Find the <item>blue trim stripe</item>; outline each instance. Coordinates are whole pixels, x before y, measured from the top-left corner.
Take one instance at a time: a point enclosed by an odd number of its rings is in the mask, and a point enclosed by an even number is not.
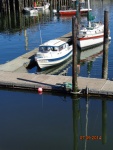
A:
[[[69,53],[64,56],[58,58],[52,59],[48,59],[49,62],[56,61],[63,59],[72,53],[72,51],[69,52]]]

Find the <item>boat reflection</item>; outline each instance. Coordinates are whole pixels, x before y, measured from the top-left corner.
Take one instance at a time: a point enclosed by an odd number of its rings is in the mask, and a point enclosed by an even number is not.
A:
[[[78,61],[77,59],[78,65],[77,64],[78,68],[78,72],[80,72],[80,66],[84,64],[86,62],[90,62],[90,61],[92,62],[96,60],[96,58],[97,58],[103,54],[103,45],[103,44],[96,47],[83,51],[81,51],[78,49],[77,57]],[[36,69],[37,74],[44,74],[59,75],[65,75],[65,77],[68,73],[69,69],[72,65],[72,57],[69,58],[69,59],[62,63],[56,66],[48,68],[44,70],[43,69],[41,70],[37,65],[37,71]]]
[[[80,54],[80,61],[81,63],[87,61],[92,61],[93,59],[93,61],[98,57],[102,55],[103,51],[103,44],[100,45],[96,47],[94,47],[84,51],[82,51],[78,54]]]
[[[29,14],[31,13],[27,14],[28,13],[22,14],[26,17],[34,17],[39,16],[40,17],[42,15],[50,15],[50,10],[48,9],[45,10],[37,12],[39,13],[35,13]]]
[[[60,74],[63,75],[67,75],[67,73],[70,66],[71,68],[72,61],[72,57],[69,58],[65,61],[62,63],[60,63],[60,64],[53,67],[50,67],[46,69],[39,69],[41,68],[37,67],[37,73],[40,74],[47,74],[56,75]]]

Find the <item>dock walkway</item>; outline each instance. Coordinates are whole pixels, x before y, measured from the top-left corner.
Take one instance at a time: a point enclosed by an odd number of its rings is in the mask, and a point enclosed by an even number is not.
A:
[[[40,87],[42,87],[44,91],[55,92],[64,93],[62,92],[67,92],[67,91],[64,87],[64,82],[72,83],[72,77],[70,76],[51,75],[37,74],[31,73],[33,74],[27,73],[7,72],[1,71],[0,71],[0,86],[3,87],[19,89],[36,90]],[[113,81],[103,79],[89,78],[82,77],[78,77],[77,79],[78,81],[78,88],[81,92],[78,94],[84,94],[86,87],[89,89],[88,92],[88,94],[93,95],[100,95],[113,96]],[[68,91],[68,93],[72,92],[70,91]]]

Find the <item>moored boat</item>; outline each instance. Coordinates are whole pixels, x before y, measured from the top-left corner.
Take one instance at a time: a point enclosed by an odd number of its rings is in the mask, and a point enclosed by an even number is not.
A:
[[[85,49],[93,46],[98,45],[102,43],[103,43],[104,37],[104,24],[101,22],[96,22],[92,21],[96,18],[93,16],[92,15],[90,11],[88,11],[88,24],[87,26],[83,26],[81,27],[77,36],[77,42],[78,46],[82,49]],[[88,9],[90,9],[89,2],[89,0],[88,1]],[[110,34],[109,36],[109,40],[111,40]],[[109,31],[108,35],[110,33]]]
[[[77,11],[78,10],[69,9],[67,10],[59,10],[59,15],[63,16],[76,15]],[[88,9],[86,8],[82,8],[81,7],[80,12],[81,15],[86,14],[88,13]],[[91,8],[90,11],[92,10]]]
[[[91,9],[85,8],[85,1],[84,0],[80,0],[79,4],[78,6],[78,2],[76,0],[72,0],[71,4],[72,3],[70,6],[61,6],[61,8],[62,9],[58,10],[53,9],[53,13],[56,14],[60,15],[61,16],[72,16],[77,14],[77,9],[76,11],[75,6],[78,7],[80,7],[80,15],[87,15],[88,11],[91,11],[93,9],[89,8]]]
[[[43,44],[39,46],[39,50],[35,56],[35,60],[40,68],[43,69],[41,68],[45,68],[56,65],[68,59],[72,54],[72,45],[70,45],[67,43],[61,40],[55,39],[53,40],[49,40],[51,41],[46,42]]]
[[[33,7],[25,7],[23,10],[24,15],[25,14],[34,15],[34,14],[38,15],[38,9],[37,9]]]
[[[93,46],[103,43],[104,33],[104,25],[100,22],[93,22],[89,25],[91,26],[86,27],[82,27],[79,32],[77,42],[78,46],[82,49],[83,49]]]

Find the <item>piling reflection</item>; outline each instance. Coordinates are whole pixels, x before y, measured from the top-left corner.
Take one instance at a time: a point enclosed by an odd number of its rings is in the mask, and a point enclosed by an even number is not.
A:
[[[27,30],[25,28],[24,32],[25,42],[25,49],[28,50],[28,39]]]
[[[26,29],[30,27],[35,25],[37,23],[41,22],[41,23],[45,22],[50,21],[51,17],[50,19],[50,10],[45,10],[47,11],[41,12],[37,15],[39,16],[35,15],[36,16],[32,15],[31,16],[29,15],[25,15],[21,13],[15,14],[16,13],[12,13],[7,15],[1,15],[0,18],[0,32],[4,32],[6,34],[11,33],[9,34],[13,33],[12,34],[17,32],[21,33],[23,29]]]
[[[107,99],[102,98],[102,106],[101,104],[102,109],[102,123],[100,129],[100,131],[98,132],[98,128],[97,126],[100,124],[96,123],[96,131],[95,129],[94,131],[93,126],[91,126],[91,120],[95,123],[96,114],[91,115],[91,110],[92,112],[91,107],[89,110],[89,104],[91,104],[90,107],[93,99],[87,96],[83,99],[86,99],[85,102],[84,108],[82,108],[81,107],[81,98],[77,97],[77,95],[72,95],[72,109],[73,115],[72,113],[73,119],[73,149],[75,150],[79,150],[82,146],[82,149],[87,150],[90,144],[89,140],[90,141],[95,142],[95,141],[99,141],[103,144],[101,145],[106,145],[108,144],[107,137]],[[85,110],[85,114],[83,115],[82,113],[83,109]],[[92,115],[93,117],[94,115],[93,121],[92,119]],[[101,132],[99,133],[103,133],[101,134],[95,134]],[[82,126],[82,128],[79,127]],[[82,135],[80,134],[81,132],[82,134]],[[99,117],[100,118],[101,118],[101,116]],[[90,134],[93,133],[92,135]],[[82,118],[82,122],[81,120]],[[83,128],[83,132],[82,130]],[[101,130],[102,128],[102,132]]]
[[[89,107],[88,96],[86,98],[86,120],[85,133],[86,133],[85,136],[86,137],[88,137],[88,109]],[[84,149],[86,150],[87,144],[87,138],[85,140],[85,148]]]
[[[106,100],[102,100],[102,144],[106,144],[107,140],[107,104]]]
[[[80,144],[80,140],[84,140],[84,150],[88,149],[87,148],[87,142],[88,138],[86,137],[90,137],[88,135],[88,117],[89,101],[87,96],[86,100],[86,109],[85,113],[86,111],[85,120],[85,126],[83,127],[85,132],[84,133],[86,134],[82,135],[78,134],[82,132],[80,131],[79,130],[79,123],[81,118],[79,117],[81,117],[80,112],[81,111],[80,108],[80,98],[77,97],[77,95],[73,95],[72,98],[72,102],[73,118],[73,142],[74,140],[73,146],[73,150],[77,150],[81,149],[78,147],[80,147],[79,142]]]
[[[80,118],[80,114],[79,103],[79,97],[78,99],[77,95],[73,95],[72,98],[72,103],[73,117],[73,142],[74,146],[73,144],[73,150],[78,150],[79,135],[78,132],[78,122]]]

